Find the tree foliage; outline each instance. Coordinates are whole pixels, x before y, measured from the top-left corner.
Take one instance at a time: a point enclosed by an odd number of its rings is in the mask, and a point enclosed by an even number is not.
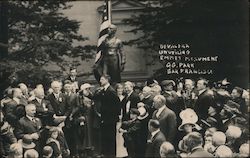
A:
[[[135,27],[130,31],[134,33],[143,32],[144,36],[126,42],[130,45],[136,45],[140,47],[152,51],[147,51],[149,56],[152,56],[155,60],[150,63],[159,62],[159,58],[157,53],[151,53],[154,52],[158,52],[160,44],[180,44],[184,43],[189,44],[191,48],[191,52],[193,56],[209,56],[218,55],[220,60],[216,65],[213,65],[215,69],[219,72],[215,78],[223,79],[223,77],[236,76],[235,72],[241,73],[237,75],[244,75],[248,71],[247,67],[248,63],[247,47],[248,43],[247,37],[248,31],[248,4],[247,0],[218,0],[220,1],[212,0],[161,0],[147,1],[142,1],[146,4],[145,8],[140,15],[134,15],[130,18],[124,20],[125,23]],[[229,68],[229,65],[233,65],[233,67]],[[237,58],[235,54],[237,51]]]
[[[7,5],[8,24],[8,54],[0,60],[1,70],[4,74],[22,74],[28,70],[29,74],[33,74],[33,77],[29,76],[31,80],[35,78],[35,72],[42,72],[41,67],[49,62],[54,62],[64,70],[67,65],[64,57],[82,57],[82,59],[91,58],[93,54],[92,50],[96,47],[95,46],[85,45],[78,45],[75,43],[81,43],[89,39],[83,35],[78,34],[80,22],[75,20],[70,19],[63,14],[62,10],[71,8],[72,6],[65,0],[59,1],[6,1]],[[26,80],[29,75],[19,76],[20,80]]]

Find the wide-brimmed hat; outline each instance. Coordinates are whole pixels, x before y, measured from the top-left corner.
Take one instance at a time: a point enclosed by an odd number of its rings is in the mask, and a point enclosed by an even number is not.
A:
[[[182,111],[181,111],[179,115],[182,120],[182,124],[178,127],[178,130],[182,131],[183,130],[183,126],[187,124],[189,124],[193,125],[193,128],[197,127],[196,126],[196,122],[198,121],[198,117],[194,110],[189,108],[186,109]]]
[[[149,115],[145,108],[146,107],[141,107],[139,108],[138,109],[138,110],[140,114],[138,117],[139,120],[143,120],[144,119]]]
[[[176,85],[174,81],[172,80],[164,80],[161,82],[161,86],[167,86],[171,84],[173,85],[171,86],[175,86]]]
[[[81,85],[80,90],[83,90],[89,88],[94,87],[94,86],[88,83],[83,83],[85,84]]]
[[[18,141],[22,146],[23,148],[28,149],[32,149],[36,146],[34,142],[32,142],[32,139],[30,135],[24,135],[23,138]]]

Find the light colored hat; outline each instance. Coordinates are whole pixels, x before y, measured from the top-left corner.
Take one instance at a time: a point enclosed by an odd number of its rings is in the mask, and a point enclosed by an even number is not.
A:
[[[242,131],[239,127],[231,125],[229,126],[228,127],[228,128],[226,132],[226,136],[229,137],[236,139],[240,137],[242,133]]]
[[[182,124],[178,127],[178,130],[183,130],[183,126],[186,124],[190,124],[194,126],[195,128],[196,126],[196,122],[198,121],[198,117],[194,110],[189,108],[186,109],[182,111],[181,111],[179,115],[182,120]]]
[[[172,84],[174,87],[176,85],[174,81],[172,80],[163,80],[161,83],[162,86],[169,86],[167,85]]]
[[[88,88],[95,87],[89,84],[90,83],[86,83],[82,85],[81,84],[80,90],[83,90]]]
[[[32,139],[30,135],[24,135],[23,138],[18,141],[18,143],[20,143],[24,149],[32,149],[36,146],[34,142],[32,142]]]

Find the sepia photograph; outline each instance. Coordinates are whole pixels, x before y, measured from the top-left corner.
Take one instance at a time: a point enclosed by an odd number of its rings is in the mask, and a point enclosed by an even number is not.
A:
[[[249,116],[250,112],[249,97],[249,0],[88,0],[34,0],[30,1],[6,0],[0,2],[0,158],[165,158],[187,158],[191,157],[204,158],[210,157],[221,158],[245,158],[250,157],[250,149]]]

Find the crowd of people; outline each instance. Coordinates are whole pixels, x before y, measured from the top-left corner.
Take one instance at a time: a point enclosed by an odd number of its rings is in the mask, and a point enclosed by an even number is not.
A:
[[[18,84],[17,86],[6,89],[4,98],[1,99],[0,124],[0,151],[1,157],[16,158],[22,157],[27,158],[35,158],[42,157],[46,158],[89,157],[200,157],[249,157],[249,105],[249,91],[238,87],[229,88],[230,83],[225,80],[219,82],[213,87],[208,87],[208,81],[202,78],[195,81],[191,79],[184,79],[178,82],[171,80],[165,80],[158,82],[152,79],[142,83],[135,83],[128,81],[113,85],[109,82],[110,78],[106,75],[101,76],[99,85],[92,85],[88,83],[80,84],[76,79],[76,73],[73,69],[71,76],[63,81],[51,81],[51,87],[44,87],[41,83],[32,89],[23,83]]]

